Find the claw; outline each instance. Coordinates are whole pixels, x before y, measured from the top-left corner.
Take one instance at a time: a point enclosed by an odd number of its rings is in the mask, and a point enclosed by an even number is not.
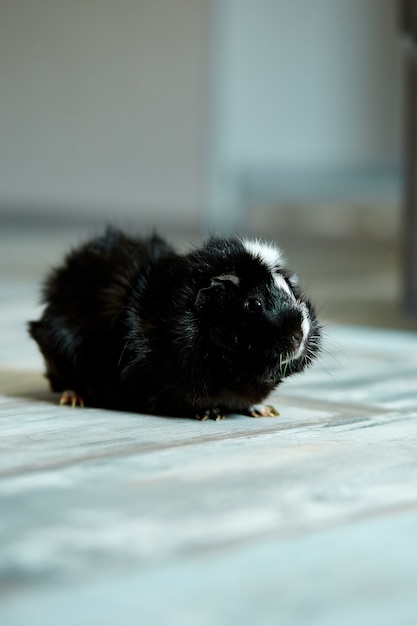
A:
[[[65,390],[62,394],[59,402],[60,406],[69,405],[73,408],[77,406],[84,407],[84,402],[82,397],[76,392],[72,390]]]
[[[194,415],[195,419],[199,420],[200,421],[205,421],[209,419],[211,419],[215,421],[219,421],[225,419],[225,414],[221,413],[220,409],[215,408],[213,409],[209,409],[205,411],[201,414],[196,414]]]
[[[279,416],[279,413],[275,407],[271,405],[262,405],[256,406],[251,408],[250,412],[250,416],[257,418],[262,417],[274,417]]]
[[[208,420],[209,416],[210,415],[205,414],[201,415],[199,414],[195,414],[194,418],[202,422]]]

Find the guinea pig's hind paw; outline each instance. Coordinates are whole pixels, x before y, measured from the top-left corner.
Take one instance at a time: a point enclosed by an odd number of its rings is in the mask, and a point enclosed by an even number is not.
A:
[[[76,392],[72,390],[65,390],[61,395],[59,403],[62,406],[69,405],[73,408],[77,406],[84,407],[84,402],[82,397]]]
[[[200,421],[205,421],[209,419],[211,419],[215,421],[219,421],[220,420],[225,419],[226,416],[222,413],[220,409],[216,408],[212,408],[214,409],[209,409],[202,412],[194,415],[195,419],[199,420]]]
[[[279,415],[279,413],[275,407],[271,405],[258,405],[250,408],[249,415],[256,418],[263,417],[275,417]]]

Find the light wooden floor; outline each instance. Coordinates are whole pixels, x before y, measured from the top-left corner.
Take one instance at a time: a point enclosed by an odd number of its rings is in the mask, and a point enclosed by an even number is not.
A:
[[[58,407],[42,376],[42,363],[34,345],[26,337],[24,322],[37,314],[37,281],[48,251],[46,243],[38,239],[37,256],[25,261],[21,251],[35,246],[32,236],[10,236],[0,256],[0,618],[1,626],[112,625],[228,626],[236,624],[342,626],[346,625],[411,626],[417,625],[417,333],[328,323],[326,349],[315,368],[283,385],[272,400],[281,412],[278,418],[254,419],[234,415],[220,423]],[[51,258],[59,254],[61,234],[48,244]]]

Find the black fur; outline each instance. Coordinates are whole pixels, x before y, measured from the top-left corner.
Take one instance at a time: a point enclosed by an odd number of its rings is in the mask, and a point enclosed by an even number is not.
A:
[[[30,335],[37,341],[45,359],[52,389],[56,391],[71,389],[81,396],[87,405],[169,415],[249,412],[252,405],[262,402],[284,377],[303,370],[317,354],[320,342],[320,331],[312,305],[304,298],[290,272],[283,267],[277,268],[294,296],[277,287],[270,269],[259,259],[248,252],[240,239],[211,238],[199,249],[184,255],[177,254],[161,237],[134,238],[109,228],[105,234],[72,251],[61,266],[52,272],[44,285],[43,300],[46,305],[41,320],[29,324]],[[308,337],[302,354],[296,359],[288,359],[300,342],[302,317],[298,305],[302,301],[310,321]]]

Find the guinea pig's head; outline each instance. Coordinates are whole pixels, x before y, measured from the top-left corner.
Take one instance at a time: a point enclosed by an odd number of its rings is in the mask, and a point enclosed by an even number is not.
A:
[[[272,385],[278,384],[283,378],[300,371],[310,364],[319,351],[321,337],[319,324],[312,304],[304,297],[295,274],[287,269],[281,252],[277,247],[257,241],[235,238],[231,239],[211,238],[200,252],[200,261],[194,306],[208,350],[218,361],[219,371],[234,373],[239,377],[239,371],[249,371]]]

